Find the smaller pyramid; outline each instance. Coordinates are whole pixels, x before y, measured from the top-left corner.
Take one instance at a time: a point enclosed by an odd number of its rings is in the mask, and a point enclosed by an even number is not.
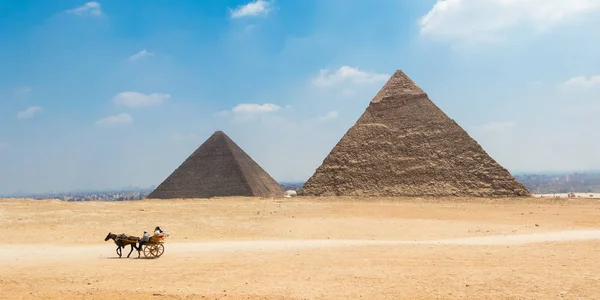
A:
[[[222,131],[216,131],[151,193],[146,197],[150,199],[197,198],[202,198],[234,196],[278,197],[283,197],[284,191],[280,185],[246,153]]]

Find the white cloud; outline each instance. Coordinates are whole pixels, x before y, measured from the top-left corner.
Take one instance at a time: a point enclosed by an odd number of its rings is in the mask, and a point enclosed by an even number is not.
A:
[[[110,116],[100,119],[95,123],[98,125],[103,125],[124,124],[129,124],[133,122],[133,119],[131,115],[127,113],[122,113],[114,116]]]
[[[8,143],[6,142],[0,141],[0,150],[2,150],[8,148]]]
[[[135,54],[130,56],[129,59],[129,60],[134,61],[141,59],[141,58],[153,55],[155,53],[149,52],[145,49],[142,49],[141,51]]]
[[[515,127],[517,124],[516,122],[508,121],[506,122],[491,122],[475,126],[473,130],[478,133],[498,133],[507,131]]]
[[[42,110],[42,107],[38,106],[31,106],[24,110],[17,113],[16,117],[19,119],[26,119],[34,117],[36,114]]]
[[[560,88],[564,89],[573,90],[580,90],[587,89],[595,87],[600,87],[600,76],[591,76],[589,79],[584,76],[578,76],[568,80],[560,85]]]
[[[319,87],[326,87],[346,83],[358,84],[375,83],[379,83],[387,81],[391,75],[361,71],[357,68],[353,68],[348,66],[343,66],[332,72],[330,69],[324,69],[320,70],[318,75],[312,80],[313,84]]]
[[[269,103],[259,104],[246,103],[242,104],[238,104],[230,110],[226,110],[215,113],[215,116],[220,117],[224,117],[231,118],[232,121],[237,122],[262,121],[265,122],[270,122],[274,120],[280,120],[281,118],[273,113],[281,110],[281,107],[275,104]]]
[[[336,111],[330,111],[325,115],[318,118],[321,121],[326,121],[335,119],[339,117],[339,113]]]
[[[269,103],[264,103],[266,104],[240,104],[236,106],[232,109],[232,112],[237,113],[265,113],[278,111],[281,107],[277,105]]]
[[[28,95],[32,92],[32,88],[28,86],[20,86],[22,87],[17,87],[14,91],[15,96],[20,97],[24,97]]]
[[[113,100],[116,104],[132,107],[150,106],[159,105],[171,97],[171,94],[155,93],[149,94],[145,94],[137,92],[131,92],[122,92],[116,95]]]
[[[244,5],[242,5],[235,9],[230,10],[231,18],[237,18],[249,16],[253,16],[264,15],[268,14],[271,10],[271,3],[267,1],[261,0],[257,0]]]
[[[97,16],[102,15],[102,12],[100,3],[93,1],[89,2],[88,2],[81,6],[67,11],[69,13],[75,14],[78,15],[83,15],[88,14]]]
[[[438,0],[429,12],[420,19],[421,35],[449,39],[467,40],[471,42],[496,42],[505,39],[502,35],[508,30],[523,26],[541,32],[596,11],[600,11],[600,0]]]

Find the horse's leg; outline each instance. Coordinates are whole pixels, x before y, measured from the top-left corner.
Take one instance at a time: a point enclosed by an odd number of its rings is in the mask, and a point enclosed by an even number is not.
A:
[[[132,252],[134,248],[133,244],[130,244],[131,248],[129,254],[128,253],[127,258],[129,258],[131,253],[132,253]]]
[[[116,250],[117,253],[118,255],[120,259],[122,255],[121,248],[118,244],[118,246]]]

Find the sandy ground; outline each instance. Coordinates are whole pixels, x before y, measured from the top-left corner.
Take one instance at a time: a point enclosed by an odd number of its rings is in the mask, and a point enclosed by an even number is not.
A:
[[[600,299],[600,201],[589,199],[373,199],[296,197],[276,200],[243,198],[200,200],[151,200],[124,202],[83,202],[41,201],[18,199],[0,200],[0,220],[3,228],[0,246],[0,299],[359,299]],[[158,224],[171,234],[166,242],[164,255],[157,259],[138,259],[136,250],[126,259],[129,248],[124,249],[124,258],[117,258],[113,241],[103,241],[108,231],[141,236],[143,230],[152,230]]]

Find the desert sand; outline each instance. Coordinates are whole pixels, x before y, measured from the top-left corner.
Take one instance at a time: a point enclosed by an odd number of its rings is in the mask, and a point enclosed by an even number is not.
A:
[[[591,199],[497,199],[317,198],[301,197],[280,199],[238,198],[202,200],[153,200],[114,202],[66,202],[55,200],[0,199],[0,219],[3,231],[0,246],[0,299],[353,299],[600,299],[600,201]],[[129,248],[125,248],[123,258],[117,258],[114,242],[103,240],[109,231],[140,236],[144,230],[151,231],[158,224],[171,234],[165,243],[165,253],[158,259],[138,259],[136,250],[126,259]]]

